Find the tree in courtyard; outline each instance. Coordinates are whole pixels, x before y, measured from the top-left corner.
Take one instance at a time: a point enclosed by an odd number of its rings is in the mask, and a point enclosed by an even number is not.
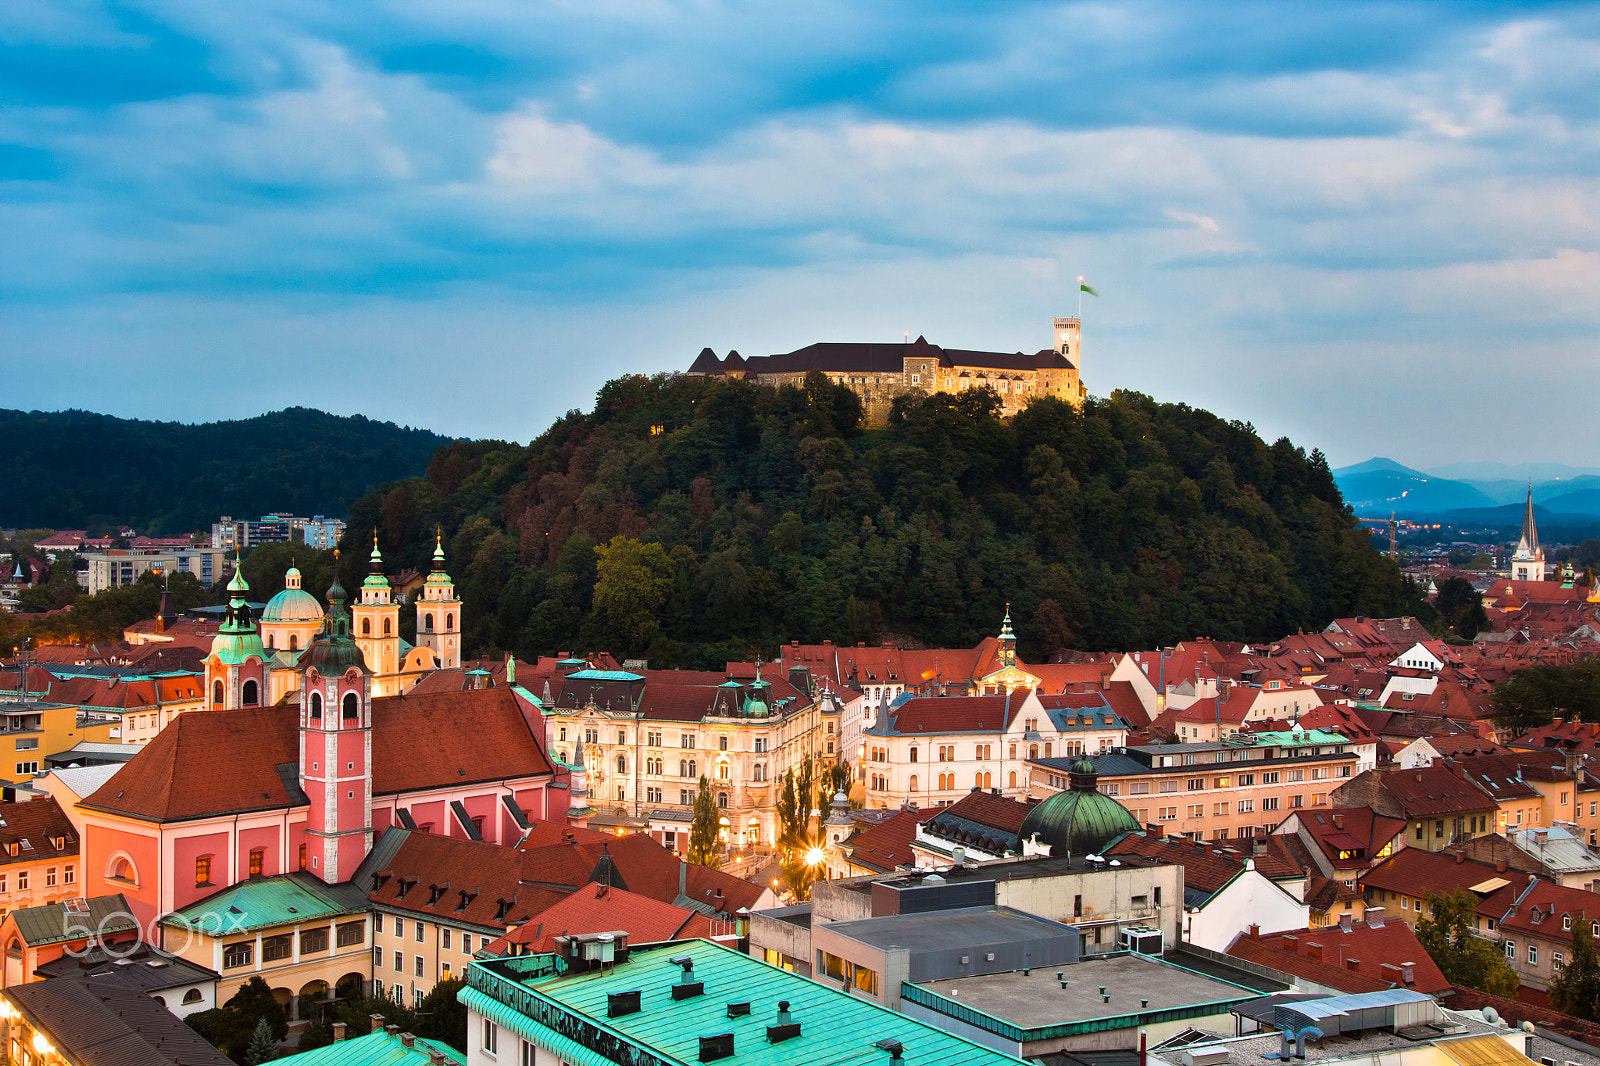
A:
[[[1477,898],[1463,888],[1451,894],[1442,896],[1429,890],[1425,897],[1427,917],[1417,922],[1416,937],[1448,981],[1494,995],[1513,998],[1521,981],[1497,945],[1475,935]]]
[[[265,1024],[274,1046],[286,1037],[288,1030],[286,1014],[263,979],[256,975],[243,984],[224,1006],[190,1015],[185,1020],[197,1033],[241,1066],[254,1066],[259,1060],[249,1058],[260,1025]]]
[[[1582,916],[1574,921],[1567,962],[1550,982],[1547,991],[1552,1006],[1563,1013],[1589,1021],[1600,1020],[1600,962],[1596,956],[1591,936],[1590,920]]]
[[[720,847],[718,842],[719,820],[709,781],[705,776],[701,776],[695,801],[693,817],[690,828],[688,859],[690,863],[715,868],[721,865]]]
[[[246,1051],[246,1061],[252,1066],[257,1066],[277,1056],[277,1043],[273,1036],[271,1026],[264,1016],[257,1023]]]

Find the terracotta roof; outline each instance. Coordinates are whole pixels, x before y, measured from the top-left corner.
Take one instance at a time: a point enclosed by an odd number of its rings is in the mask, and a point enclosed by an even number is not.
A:
[[[524,857],[522,868],[527,881],[566,891],[603,878],[618,887],[664,902],[674,902],[682,895],[706,907],[730,913],[755,905],[762,893],[762,887],[720,871],[681,862],[675,854],[644,833],[608,838],[600,842],[521,847],[515,850]],[[605,877],[606,864],[616,876]]]
[[[529,954],[556,951],[555,938],[559,936],[619,931],[627,933],[629,943],[655,943],[687,938],[684,934],[695,918],[704,918],[698,912],[621,889],[591,883],[581,887],[545,909],[524,924],[488,945],[490,952],[503,951],[506,945],[515,944],[526,948]]]
[[[386,907],[427,914],[437,919],[491,928],[503,928],[508,924],[525,921],[564,898],[568,891],[523,884],[524,857],[516,851],[490,843],[409,831],[385,870],[375,873],[376,885],[357,886],[369,889],[368,900]],[[500,900],[515,901],[509,908],[503,908]]]
[[[917,827],[928,815],[915,809],[899,811],[882,822],[864,830],[846,841],[852,862],[876,871],[891,872],[902,866],[913,864],[916,859],[910,845],[916,834]]]
[[[68,817],[52,796],[29,801],[0,804],[0,866],[80,854],[80,845],[77,833]],[[17,845],[17,855],[10,855],[11,844]],[[58,839],[62,842],[59,848],[55,843]]]
[[[1406,847],[1362,875],[1360,881],[1363,886],[1416,896],[1430,889],[1443,895],[1508,876],[1498,872],[1494,864],[1467,859],[1456,853],[1432,853],[1419,848]]]
[[[1600,919],[1600,895],[1582,889],[1565,887],[1540,878],[1529,877],[1506,886],[1479,904],[1477,913],[1495,919],[1503,933],[1512,933],[1565,943],[1571,939],[1571,929],[1563,927],[1563,918],[1569,916],[1575,921]]]
[[[1004,730],[1029,693],[1020,690],[1004,695],[924,697],[912,698],[892,707],[871,733],[892,735],[941,734],[959,732],[996,732]]]
[[[1181,837],[1156,837],[1134,834],[1123,838],[1107,851],[1111,855],[1139,855],[1181,865],[1184,871],[1184,889],[1195,888],[1209,895],[1220,890],[1244,870],[1246,855],[1225,855],[1220,848],[1207,848],[1203,844]]]
[[[1473,782],[1463,780],[1442,765],[1372,772],[1380,774],[1383,787],[1401,804],[1408,817],[1424,817],[1480,811],[1496,807],[1495,800],[1487,791]]]
[[[298,806],[305,802],[296,782],[299,759],[298,707],[285,705],[180,714],[135,755],[108,783],[82,801],[87,806],[156,821],[174,821],[237,812]],[[372,761],[374,795],[386,795],[476,782],[552,774],[552,767],[512,691],[505,687],[465,692],[383,698],[373,700]]]
[[[1366,922],[1354,922],[1348,931],[1338,924],[1259,935],[1241,934],[1227,950],[1230,955],[1350,993],[1372,991],[1401,986],[1432,994],[1446,990],[1451,986],[1404,922],[1392,919],[1374,927]],[[1394,967],[1404,963],[1413,964],[1413,982],[1406,987]]]

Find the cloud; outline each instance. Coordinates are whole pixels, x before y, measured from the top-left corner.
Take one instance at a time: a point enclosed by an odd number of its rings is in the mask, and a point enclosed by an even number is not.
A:
[[[301,0],[245,8],[5,5],[0,22],[0,228],[0,325],[12,365],[60,349],[114,367],[121,352],[207,352],[240,344],[228,316],[250,321],[256,357],[397,359],[396,380],[431,364],[417,337],[469,353],[454,362],[470,379],[530,320],[548,341],[526,359],[562,369],[535,401],[544,415],[586,402],[602,372],[675,365],[675,355],[648,346],[649,361],[596,360],[582,332],[643,310],[658,323],[670,308],[675,342],[754,351],[926,324],[971,347],[1027,348],[1080,272],[1102,288],[1089,341],[1110,356],[1089,384],[1204,397],[1246,417],[1256,401],[1334,452],[1371,439],[1348,411],[1395,407],[1371,382],[1407,377],[1474,403],[1468,383],[1503,370],[1509,343],[1557,388],[1581,337],[1600,327],[1595,281],[1600,236],[1600,13],[1585,7],[1509,8],[1432,5],[1093,3],[806,5],[691,3],[344,5]],[[1326,424],[1309,412],[1301,371],[1348,413]],[[417,394],[400,390],[387,417],[426,422]],[[529,436],[510,412],[481,431]],[[133,381],[103,403],[141,403]],[[790,318],[782,289],[811,301]],[[28,403],[62,403],[44,383]],[[404,321],[403,339],[373,325]]]

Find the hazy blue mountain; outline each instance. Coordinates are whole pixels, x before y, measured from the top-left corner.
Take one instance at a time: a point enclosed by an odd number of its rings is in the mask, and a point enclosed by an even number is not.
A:
[[[1582,479],[1587,482],[1596,482],[1558,496],[1550,497],[1543,501],[1544,507],[1557,514],[1579,514],[1587,516],[1600,516],[1600,479]],[[1536,500],[1538,495],[1536,488]]]
[[[1428,471],[1431,475],[1442,478],[1474,482],[1507,480],[1518,482],[1524,492],[1530,479],[1536,483],[1556,479],[1569,479],[1583,475],[1600,475],[1600,467],[1577,467],[1557,462],[1529,462],[1513,464],[1494,462],[1458,462],[1437,466]]]
[[[1377,516],[1393,512],[1406,516],[1431,515],[1453,510],[1493,507],[1498,501],[1476,488],[1463,482],[1434,477],[1386,458],[1376,458],[1332,472],[1345,499],[1358,515]]]

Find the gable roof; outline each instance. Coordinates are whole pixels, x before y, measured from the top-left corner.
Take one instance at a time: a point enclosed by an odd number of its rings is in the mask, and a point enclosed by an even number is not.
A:
[[[40,1031],[63,1053],[62,1057],[81,1066],[230,1066],[230,1060],[186,1024],[146,994],[119,982],[49,980],[11,986],[3,991],[31,1025]]]
[[[103,936],[130,931],[139,932],[138,922],[132,917],[127,899],[120,893],[86,899],[87,913],[71,913],[62,901],[12,911],[7,920],[15,925],[18,935],[28,947],[37,947],[84,938],[86,928]]]
[[[488,945],[490,951],[503,950],[506,945],[519,945],[532,954],[556,951],[555,937],[617,931],[628,933],[629,943],[652,943],[681,939],[688,927],[697,926],[704,916],[693,910],[617,888],[590,883],[578,888],[525,923]]]
[[[1480,811],[1496,807],[1495,797],[1475,782],[1462,779],[1441,764],[1425,767],[1368,772],[1380,774],[1383,787],[1402,807],[1408,817],[1424,817]]]
[[[165,822],[304,805],[307,801],[298,784],[299,748],[298,708],[292,705],[183,713],[164,728],[107,782],[82,801],[83,806],[152,821]],[[374,796],[455,785],[553,774],[553,768],[511,688],[498,688],[373,699],[372,768]]]
[[[524,856],[516,850],[491,843],[392,828],[384,834],[384,842],[400,841],[381,869],[373,870],[368,863],[357,874],[368,883],[356,883],[373,905],[430,916],[439,921],[496,929],[527,920],[563,898],[567,889],[524,884]]]
[[[918,826],[927,817],[926,813],[913,809],[900,811],[874,826],[863,830],[844,842],[852,863],[878,872],[892,872],[902,866],[914,864],[915,856],[910,845],[915,838]]]
[[[1465,858],[1461,852],[1429,852],[1419,848],[1406,847],[1367,871],[1359,878],[1363,887],[1377,888],[1417,897],[1429,889],[1446,896],[1460,889],[1471,890],[1478,886],[1480,898],[1485,898],[1508,883],[1507,875],[1498,871],[1495,865]]]
[[[0,804],[0,867],[10,864],[77,855],[80,849],[77,831],[53,796],[27,801]],[[17,854],[12,856],[9,845],[17,844]],[[55,846],[57,840],[61,841],[61,847]]]
[[[1347,931],[1339,924],[1253,936],[1248,932],[1241,934],[1228,949],[1228,954],[1347,992],[1377,991],[1402,984],[1400,977],[1393,968],[1408,962],[1413,966],[1413,981],[1408,987],[1431,994],[1445,991],[1451,986],[1406,923],[1395,920],[1375,925],[1368,922],[1354,922]]]

